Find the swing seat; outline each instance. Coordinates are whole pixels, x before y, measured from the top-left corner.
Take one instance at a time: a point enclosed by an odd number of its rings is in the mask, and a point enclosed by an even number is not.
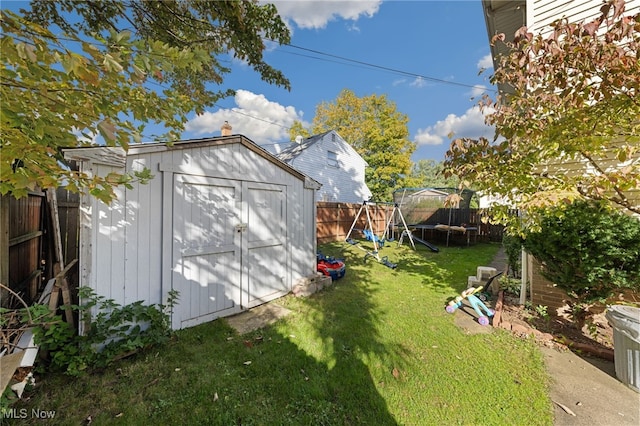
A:
[[[379,238],[378,236],[374,234],[371,230],[366,229],[362,231],[364,235],[366,239],[366,240],[371,241],[377,243],[382,247],[384,246],[384,240]]]

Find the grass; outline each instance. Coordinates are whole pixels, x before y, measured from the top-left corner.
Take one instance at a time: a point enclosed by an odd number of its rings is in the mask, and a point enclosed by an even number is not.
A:
[[[393,245],[380,251],[399,267],[392,270],[373,260],[363,262],[364,253],[351,245],[331,244],[320,247],[324,254],[346,259],[347,275],[328,288],[307,298],[286,297],[277,301],[293,313],[267,328],[240,336],[222,319],[178,332],[170,344],[119,362],[104,371],[78,379],[48,374],[17,408],[55,410],[54,424],[80,424],[90,415],[93,424],[288,425],[435,425],[443,424],[484,425],[552,425],[553,417],[542,355],[532,342],[520,340],[499,329],[487,334],[468,335],[454,324],[453,316],[445,312],[444,304],[466,287],[467,276],[474,274],[476,266],[488,264],[500,246],[493,244],[443,248],[439,253]]]

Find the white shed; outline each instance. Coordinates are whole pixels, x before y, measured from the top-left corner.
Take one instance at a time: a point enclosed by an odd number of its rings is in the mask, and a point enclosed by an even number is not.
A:
[[[98,294],[123,305],[141,300],[149,304],[166,303],[169,290],[179,291],[179,300],[172,316],[172,328],[179,329],[210,321],[218,317],[231,315],[287,294],[298,280],[316,273],[316,221],[315,192],[319,184],[276,158],[244,136],[233,135],[196,140],[134,145],[126,152],[121,148],[105,147],[76,148],[64,150],[65,159],[77,161],[82,171],[101,176],[116,172],[150,169],[154,176],[148,184],[135,183],[133,189],[116,188],[117,197],[109,206],[88,195],[81,197],[80,262],[80,286],[88,286]]]

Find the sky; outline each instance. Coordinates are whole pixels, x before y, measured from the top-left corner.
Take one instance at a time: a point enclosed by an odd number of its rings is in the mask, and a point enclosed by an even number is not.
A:
[[[494,130],[486,125],[477,105],[483,92],[495,97],[495,87],[488,82],[493,71],[481,0],[290,0],[284,1],[274,0],[274,4],[291,31],[291,43],[285,47],[270,43],[264,54],[265,61],[283,72],[292,84],[290,90],[263,82],[258,74],[245,63],[235,60],[230,61],[232,71],[224,76],[223,88],[236,89],[236,95],[222,100],[199,116],[191,115],[181,139],[201,138],[219,136],[222,124],[227,121],[232,125],[232,134],[242,134],[260,145],[289,142],[289,127],[297,120],[310,127],[317,106],[323,102],[333,102],[345,88],[353,91],[357,96],[382,95],[395,104],[398,111],[408,117],[409,138],[418,145],[411,160],[429,159],[442,162],[451,141],[450,136],[476,138],[482,136],[493,138]],[[2,6],[16,10],[27,5],[25,1],[4,1]],[[150,124],[145,132],[151,135],[157,133]]]
[[[349,89],[358,96],[383,95],[409,118],[408,126],[411,140],[418,144],[412,160],[430,159],[442,162],[451,141],[449,136],[477,138],[481,136],[493,138],[493,129],[485,125],[477,104],[484,92],[495,98],[495,88],[488,81],[493,71],[481,0],[417,1],[377,0],[338,1],[334,0],[314,1],[273,1],[292,32],[290,46],[271,46],[265,53],[265,61],[283,71],[291,83],[291,91],[263,83],[257,74],[243,63],[232,62],[232,72],[225,77],[225,85],[236,90],[236,96],[222,100],[202,115],[192,117],[182,138],[187,139],[220,135],[220,127],[226,120],[232,125],[232,134],[242,134],[260,145],[290,141],[288,129],[295,120],[310,124],[320,103],[334,101],[343,89]]]

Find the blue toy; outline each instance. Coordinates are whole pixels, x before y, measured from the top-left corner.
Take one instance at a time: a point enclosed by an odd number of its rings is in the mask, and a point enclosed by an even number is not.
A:
[[[494,317],[495,311],[489,308],[475,294],[483,291],[485,286],[480,286],[476,288],[468,288],[453,300],[450,301],[445,308],[446,312],[453,313],[461,306],[464,299],[468,300],[470,305],[474,309],[478,316],[478,323],[484,326],[489,324],[489,317]]]
[[[385,240],[380,238],[370,230],[369,229],[365,229],[362,231],[364,235],[366,240],[371,241],[377,243],[379,248],[383,248]]]

